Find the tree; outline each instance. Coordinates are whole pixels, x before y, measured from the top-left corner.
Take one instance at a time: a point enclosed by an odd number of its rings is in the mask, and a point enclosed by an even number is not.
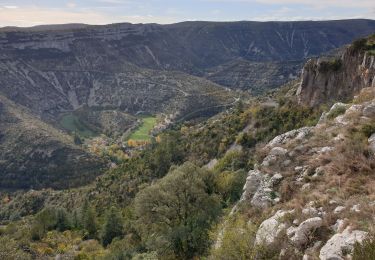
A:
[[[77,145],[81,145],[83,143],[79,135],[75,132],[74,133],[74,143]]]
[[[67,212],[64,208],[58,208],[56,212],[56,229],[61,232],[62,232],[71,228],[71,223],[70,218]]]
[[[106,216],[103,228],[102,238],[102,242],[104,246],[106,246],[110,244],[114,238],[123,236],[123,227],[124,225],[122,217],[120,213],[116,207],[111,207]]]
[[[211,173],[196,166],[190,163],[185,164],[172,170],[161,180],[138,193],[135,200],[135,208],[139,221],[139,230],[149,249],[157,251],[163,256],[166,252],[174,257],[181,259],[193,258],[195,255],[203,253],[209,245],[208,229],[217,216],[220,210],[220,201],[218,196],[212,192],[213,180]]]
[[[31,231],[32,233],[32,238],[36,240],[38,240],[42,238],[46,232],[50,230],[55,228],[57,223],[57,219],[56,210],[53,208],[45,208],[37,214],[34,220]]]
[[[94,208],[90,205],[88,200],[86,200],[82,208],[81,213],[81,221],[83,229],[87,232],[86,236],[89,240],[90,239],[96,238],[97,234],[97,229],[96,212]]]

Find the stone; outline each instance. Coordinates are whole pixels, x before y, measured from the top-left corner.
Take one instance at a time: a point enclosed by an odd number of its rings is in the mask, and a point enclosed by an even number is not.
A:
[[[255,243],[258,245],[262,244],[268,246],[274,244],[286,228],[286,224],[281,222],[283,221],[282,220],[286,215],[295,213],[294,212],[294,210],[287,211],[281,210],[279,210],[270,218],[262,222],[256,234],[256,236]]]
[[[281,174],[277,173],[275,174],[271,177],[270,181],[273,186],[277,185],[282,181],[283,177]]]
[[[311,183],[307,183],[305,184],[301,187],[301,191],[302,189],[303,191],[311,189]]]
[[[286,231],[286,233],[289,238],[293,237],[295,233],[298,228],[299,227],[290,226],[292,227],[289,227]]]
[[[310,207],[305,208],[302,210],[302,214],[307,215],[316,215],[318,214],[318,210],[314,207],[308,206]]]
[[[204,166],[209,170],[211,170],[217,165],[218,161],[215,157],[214,159],[213,159],[207,164]]]
[[[357,213],[361,211],[360,209],[360,205],[359,204],[353,205],[351,209],[349,210],[353,212],[357,212]]]
[[[313,174],[320,175],[324,175],[324,173],[325,171],[323,166],[319,166],[321,167],[317,167],[315,170],[315,173]]]
[[[278,157],[275,155],[269,155],[265,157],[261,165],[261,166],[265,167],[269,167],[270,166],[276,162]]]
[[[253,196],[256,192],[260,184],[261,183],[265,176],[261,171],[257,170],[253,170],[249,171],[247,179],[243,189],[243,193],[241,197],[241,201],[246,200],[251,200]]]
[[[342,220],[344,219],[338,219],[334,225],[333,224],[332,228],[337,234],[337,232],[341,232],[347,223],[348,220],[346,219]]]
[[[362,112],[363,108],[363,105],[356,104],[351,106],[347,109],[346,113],[358,113]]]
[[[332,139],[336,142],[340,142],[345,140],[345,136],[344,135],[340,133],[341,134],[339,134],[335,137]]]
[[[325,147],[322,147],[319,152],[322,153],[327,153],[332,151],[335,149],[332,147],[327,147],[329,146]]]
[[[365,117],[374,118],[375,118],[375,104],[373,103],[372,103],[368,105],[363,109],[363,114]]]
[[[251,200],[251,205],[260,208],[266,208],[272,205],[281,201],[278,198],[277,200],[278,194],[272,189],[281,182],[282,178],[283,178],[281,174],[277,173],[270,177],[268,176],[270,175],[264,175],[264,178],[262,179],[257,187],[258,187]]]
[[[329,239],[325,245],[321,248],[320,252],[320,256],[319,256],[321,260],[332,260],[334,259],[341,260],[345,259],[346,255],[344,255],[344,252],[352,252],[354,247],[355,243],[362,243],[366,238],[368,234],[367,232],[356,230],[352,231],[350,226],[348,227],[341,233],[336,234]]]
[[[375,153],[375,133],[373,134],[372,134],[368,140],[370,150],[374,153]]]
[[[351,122],[344,116],[346,115],[341,115],[337,116],[334,120],[334,122],[336,122],[337,124],[346,125],[347,125]]]
[[[309,236],[313,231],[322,226],[323,222],[322,218],[318,217],[313,217],[315,218],[310,218],[302,222],[296,229],[294,235],[290,239],[295,246],[297,247],[301,247],[307,243],[309,239]]]
[[[254,195],[251,201],[251,205],[258,208],[267,208],[273,204],[274,200],[272,199],[272,195],[273,191],[271,188],[267,187],[264,185],[260,185],[258,189]]]
[[[342,212],[346,209],[344,206],[339,206],[335,208],[334,211],[335,214],[338,214]]]
[[[275,147],[273,148],[272,148],[269,154],[269,155],[282,156],[286,155],[288,152],[288,150],[281,147]]]
[[[293,139],[300,140],[305,139],[311,132],[313,129],[313,127],[303,127],[303,128],[292,130],[276,137],[267,144],[267,147],[274,147],[282,145],[291,140],[295,140]]]

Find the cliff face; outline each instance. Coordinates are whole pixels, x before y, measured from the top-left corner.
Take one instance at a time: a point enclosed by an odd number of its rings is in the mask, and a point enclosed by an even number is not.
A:
[[[352,47],[348,47],[341,57],[337,58],[328,58],[312,59],[308,61],[303,70],[302,75],[302,81],[297,92],[299,102],[301,105],[314,106],[325,103],[330,103],[334,101],[346,101],[356,95],[363,88],[375,86],[375,58],[373,52],[369,51],[354,51]]]

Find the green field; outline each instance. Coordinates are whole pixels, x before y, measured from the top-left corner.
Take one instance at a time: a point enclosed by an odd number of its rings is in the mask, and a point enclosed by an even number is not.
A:
[[[150,116],[145,116],[140,119],[142,119],[142,123],[128,138],[136,141],[150,141],[151,139],[150,131],[153,129],[155,125],[157,120],[156,117]]]
[[[95,133],[91,130],[84,124],[82,123],[76,115],[72,114],[68,114],[63,116],[62,117],[60,120],[60,125],[65,129],[71,132],[75,132],[80,136],[87,138],[89,138],[95,136]]]

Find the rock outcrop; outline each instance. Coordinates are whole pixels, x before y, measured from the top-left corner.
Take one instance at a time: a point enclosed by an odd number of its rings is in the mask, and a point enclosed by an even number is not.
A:
[[[322,218],[318,217],[313,217],[315,218],[311,218],[304,221],[297,227],[292,230],[289,230],[288,235],[292,237],[290,239],[294,245],[299,248],[306,244],[309,240],[309,236],[313,231],[322,226],[323,222]]]
[[[356,230],[351,231],[351,227],[348,227],[341,233],[336,234],[328,240],[326,244],[322,248],[320,251],[320,260],[328,260],[332,259],[339,260],[346,259],[345,255],[351,253],[356,242],[361,243],[367,236],[367,232]]]
[[[260,244],[264,245],[269,246],[275,243],[282,233],[286,230],[287,226],[284,222],[283,224],[283,218],[289,214],[293,214],[294,210],[288,211],[279,210],[270,218],[262,222],[258,230],[256,235],[256,239],[255,243],[259,245]]]
[[[352,46],[345,51],[341,57],[336,57],[313,59],[309,60],[304,67],[302,74],[302,81],[297,92],[299,102],[301,105],[314,106],[335,101],[344,101],[349,100],[363,88],[375,86],[375,56],[369,52],[355,50]]]

